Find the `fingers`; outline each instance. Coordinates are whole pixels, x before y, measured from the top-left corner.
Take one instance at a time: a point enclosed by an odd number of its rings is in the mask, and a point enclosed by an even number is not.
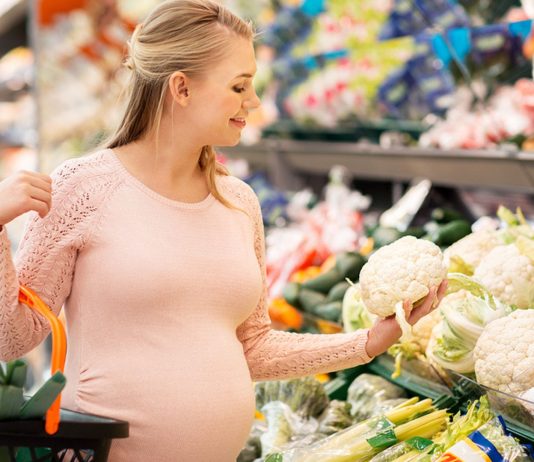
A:
[[[48,214],[50,210],[50,205],[45,202],[36,199],[32,199],[30,205],[30,210],[33,210],[37,212],[41,218],[43,218]]]

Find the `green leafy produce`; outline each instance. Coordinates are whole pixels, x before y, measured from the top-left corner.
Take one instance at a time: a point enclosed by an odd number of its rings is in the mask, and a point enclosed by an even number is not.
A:
[[[370,328],[378,317],[376,315],[369,312],[362,301],[360,287],[358,283],[351,285],[345,293],[342,304],[342,318],[343,328],[345,332],[351,332],[359,329]]]
[[[270,381],[257,383],[255,388],[257,408],[261,410],[267,403],[275,401],[280,401],[288,405],[291,410],[301,417],[306,418],[313,417],[317,417],[325,410],[329,403],[329,400],[323,386],[319,381],[312,377],[306,377],[302,378],[282,381]]]
[[[473,373],[475,367],[473,352],[477,341],[486,325],[492,321],[502,317],[510,312],[510,307],[502,304],[489,293],[487,289],[474,279],[463,274],[455,273],[448,276],[449,282],[448,295],[441,301],[440,310],[444,320],[434,327],[426,352],[427,358],[446,369],[450,369],[460,373]]]
[[[352,417],[350,413],[351,406],[349,402],[337,400],[332,400],[319,419],[319,432],[328,435],[338,432],[352,425],[353,421]]]
[[[392,399],[405,398],[407,393],[400,387],[379,376],[365,373],[358,376],[350,385],[347,392],[347,400],[351,406],[351,414],[356,422],[363,420],[375,415],[376,409],[383,401]]]
[[[340,281],[342,282],[337,283],[329,292],[326,300],[329,302],[338,301],[342,301],[346,292],[351,286],[350,282],[344,281]]]

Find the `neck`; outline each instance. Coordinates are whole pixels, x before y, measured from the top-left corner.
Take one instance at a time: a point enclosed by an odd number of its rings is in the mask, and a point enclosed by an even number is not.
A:
[[[191,133],[186,127],[182,130],[177,126],[172,127],[168,118],[162,117],[158,135],[152,133],[133,143],[138,149],[139,154],[144,159],[139,159],[151,173],[157,173],[158,177],[172,182],[179,181],[187,181],[191,179],[198,178],[201,173],[199,165],[199,161],[203,145],[197,140],[188,137],[183,134]]]

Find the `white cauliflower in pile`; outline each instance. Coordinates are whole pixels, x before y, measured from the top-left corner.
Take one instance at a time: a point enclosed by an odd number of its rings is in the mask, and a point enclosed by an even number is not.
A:
[[[493,321],[487,325],[478,340],[474,349],[475,371],[478,382],[489,387],[518,396],[522,395],[534,387],[534,310],[518,310],[505,317]]]
[[[489,253],[494,248],[504,243],[498,232],[494,230],[484,230],[469,234],[449,247],[444,252],[444,260],[447,267],[450,267],[454,257],[459,257],[468,265],[474,269],[479,264],[483,257]]]
[[[447,271],[440,248],[432,242],[416,238],[412,236],[406,236],[376,251],[362,269],[359,279],[362,299],[369,312],[373,313],[382,318],[395,314],[405,337],[409,336],[411,329],[405,318],[403,307],[403,301],[408,300],[414,303],[424,298],[429,293],[430,288],[438,286],[446,277]]]
[[[516,245],[510,244],[511,245],[500,246],[493,249],[484,257],[476,268],[473,276],[480,281],[490,292],[494,296],[504,303],[524,309],[530,307],[534,307],[534,264],[527,255],[522,255]]]

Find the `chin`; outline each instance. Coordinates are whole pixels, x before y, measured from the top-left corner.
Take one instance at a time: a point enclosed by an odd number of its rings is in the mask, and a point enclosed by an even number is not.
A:
[[[221,142],[215,143],[213,145],[221,147],[230,147],[238,145],[240,141],[241,137],[240,136],[233,140],[222,140],[220,141]]]

